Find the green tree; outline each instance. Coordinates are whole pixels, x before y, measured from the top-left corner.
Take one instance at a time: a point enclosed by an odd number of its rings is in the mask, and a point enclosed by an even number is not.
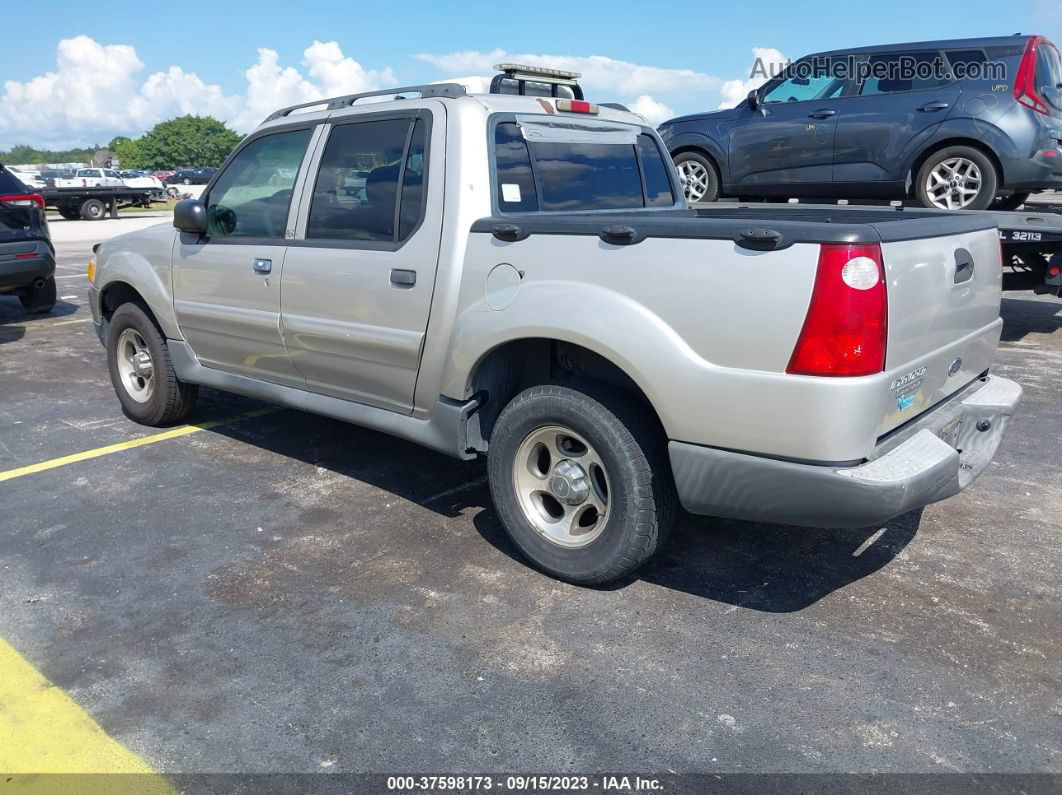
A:
[[[141,146],[139,141],[126,138],[119,140],[117,138],[111,142],[110,147],[112,151],[114,151],[118,159],[121,169],[140,169],[146,167]]]
[[[220,166],[224,159],[242,138],[215,118],[187,115],[159,123],[137,141],[141,166],[145,168],[177,168],[183,166]]]
[[[8,152],[4,153],[3,162],[15,164],[25,164],[45,162],[44,156],[46,153],[36,149],[27,145],[14,145]]]

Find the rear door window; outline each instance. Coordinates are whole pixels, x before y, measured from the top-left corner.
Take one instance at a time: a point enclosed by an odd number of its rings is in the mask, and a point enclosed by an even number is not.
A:
[[[525,141],[517,122],[502,122],[495,126],[495,175],[498,204],[503,212],[578,211],[673,206],[675,202],[669,171],[658,146],[650,134],[639,134],[637,144]]]
[[[937,88],[952,82],[941,53],[935,51],[884,53],[871,56],[867,63],[869,77],[864,78],[859,95],[875,95],[916,91]]]
[[[331,132],[321,160],[308,219],[307,239],[393,242],[408,237],[419,223],[423,213],[427,122],[409,117],[362,121],[335,126]]]

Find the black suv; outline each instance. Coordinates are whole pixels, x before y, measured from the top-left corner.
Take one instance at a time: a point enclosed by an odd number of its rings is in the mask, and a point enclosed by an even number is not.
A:
[[[33,313],[44,313],[52,310],[56,301],[55,264],[54,252],[45,215],[44,200],[40,195],[33,193],[0,163],[0,294],[14,294],[18,296],[24,308]]]
[[[660,132],[677,165],[688,200],[713,201],[721,195],[755,197],[915,198],[925,206],[949,209],[1017,208],[1033,191],[1062,188],[1062,59],[1056,46],[1043,36],[1012,36],[887,45],[821,53],[800,59],[755,91],[734,109],[675,118],[661,125]]]

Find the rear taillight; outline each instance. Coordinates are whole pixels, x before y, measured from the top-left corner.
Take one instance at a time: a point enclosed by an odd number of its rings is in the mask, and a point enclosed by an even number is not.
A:
[[[887,301],[884,269],[879,245],[823,244],[820,251],[815,281],[805,321],[787,369],[790,374],[839,377],[869,375],[884,370],[887,333]]]
[[[45,202],[42,196],[38,194],[21,194],[17,195],[0,195],[0,202],[10,205],[21,206],[31,206],[36,205],[41,209],[45,209]]]
[[[570,99],[558,99],[555,104],[558,111],[564,112],[588,114],[595,115],[599,113],[599,109],[597,105],[586,101]]]
[[[1045,39],[1040,36],[1033,36],[1028,41],[1019,64],[1013,90],[1013,94],[1017,102],[1041,114],[1050,115],[1051,111],[1046,102],[1037,89],[1035,75],[1038,48]]]

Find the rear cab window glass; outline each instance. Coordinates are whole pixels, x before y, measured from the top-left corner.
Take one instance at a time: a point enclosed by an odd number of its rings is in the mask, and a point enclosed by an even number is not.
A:
[[[495,189],[499,206],[502,212],[569,211],[606,210],[674,206],[675,200],[669,170],[653,137],[645,133],[637,135],[637,144],[536,141],[525,141],[517,122],[503,121],[496,124],[494,136]]]
[[[283,238],[295,181],[311,135],[311,129],[300,129],[266,135],[254,140],[239,151],[213,186],[206,200],[208,233],[210,237],[236,237]]]

